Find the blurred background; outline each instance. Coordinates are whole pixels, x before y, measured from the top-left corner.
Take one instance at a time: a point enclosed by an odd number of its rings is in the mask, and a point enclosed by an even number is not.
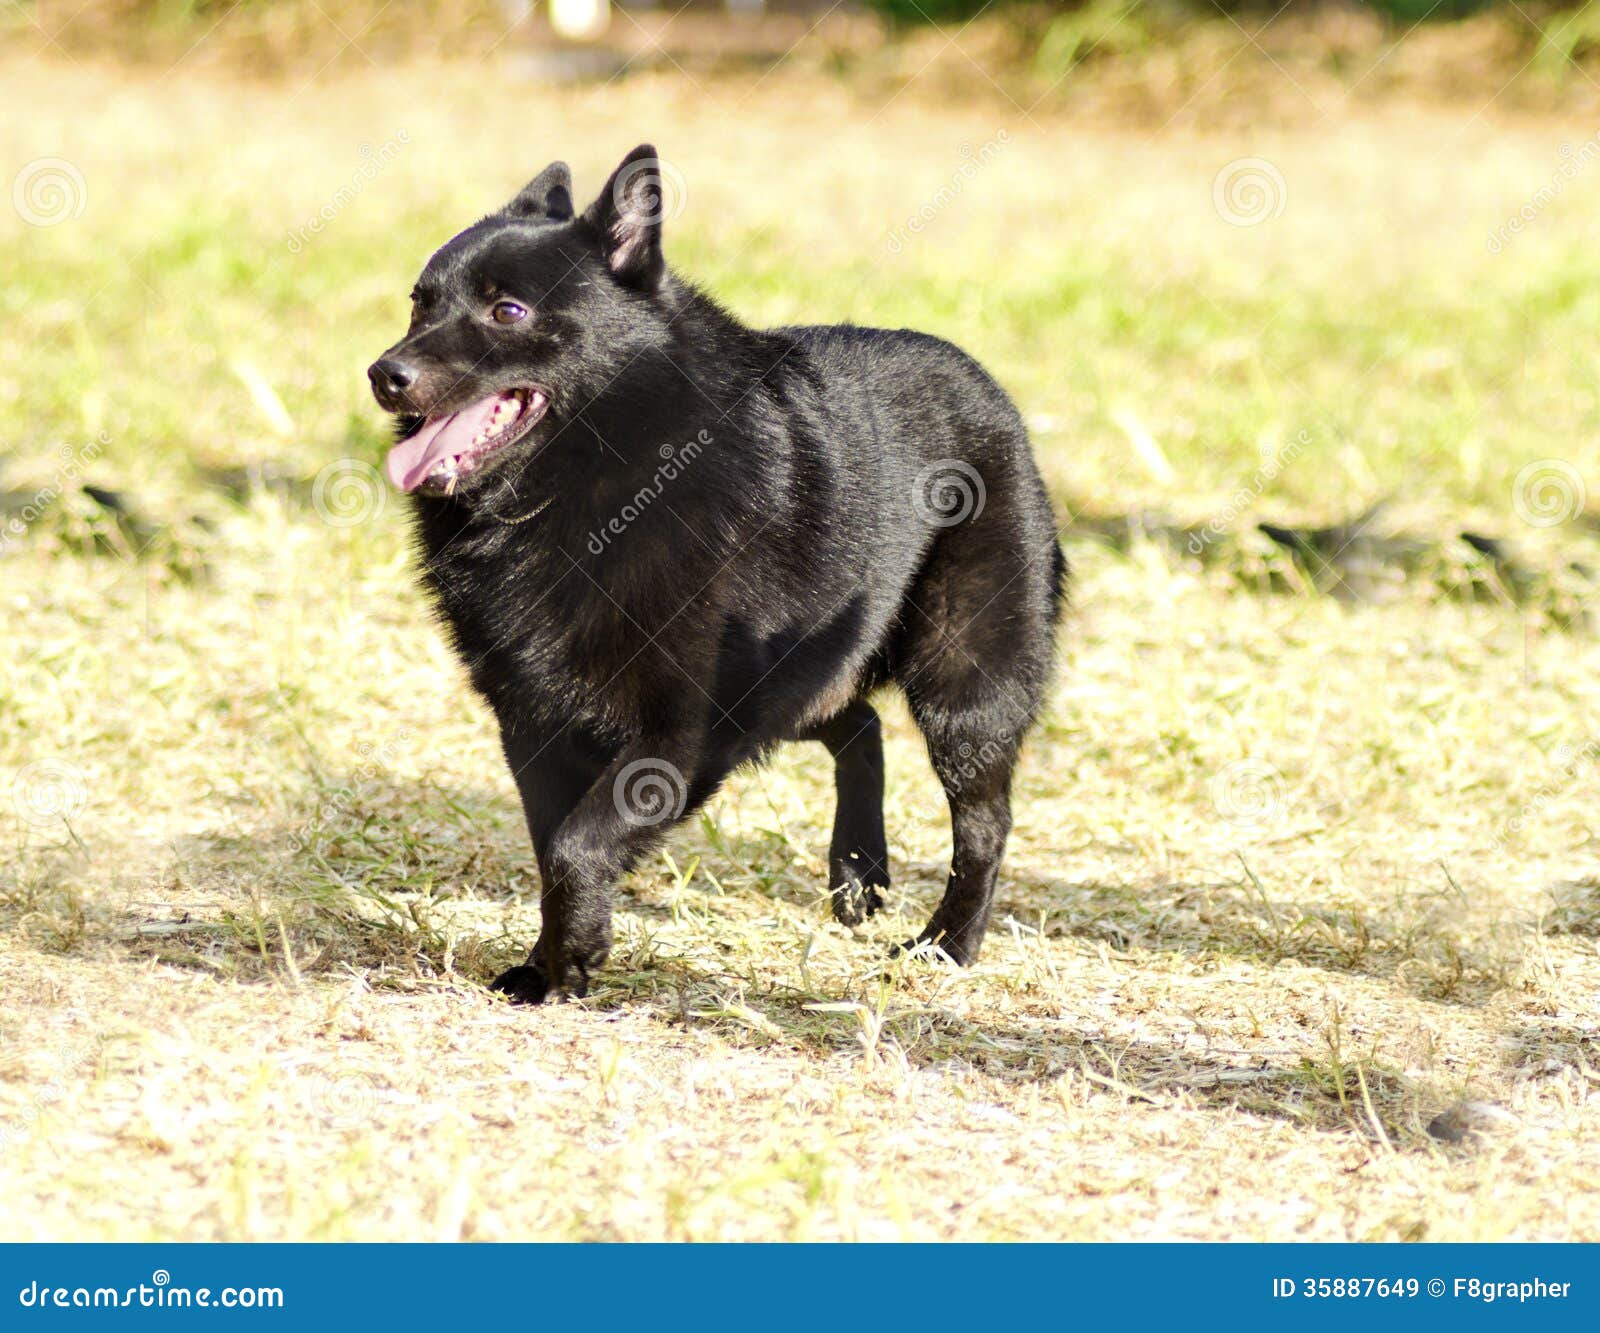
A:
[[[83,0],[27,0],[7,4],[7,25],[22,46],[43,44],[64,55],[97,52],[128,59],[212,65],[243,57],[259,72],[320,69],[336,59],[477,58],[499,51],[523,68],[571,78],[665,67],[689,73],[792,62],[838,75],[901,76],[941,64],[1035,98],[1049,91],[1056,105],[1107,95],[1106,82],[1156,108],[1200,84],[1231,56],[1243,64],[1237,75],[1271,88],[1270,65],[1330,86],[1378,81],[1373,92],[1404,87],[1488,94],[1515,77],[1521,94],[1592,63],[1600,19],[1588,4],[1486,0],[1227,0],[841,0],[499,0],[423,0],[411,5],[370,0]],[[566,53],[546,65],[526,57],[549,50]]]
[[[92,484],[156,501],[179,480],[303,490],[330,456],[373,459],[381,442],[357,370],[395,331],[403,288],[432,247],[554,156],[570,157],[589,191],[633,142],[653,138],[673,168],[672,256],[754,322],[839,319],[925,326],[974,347],[1023,401],[1079,529],[1121,543],[1133,532],[1183,546],[1245,487],[1271,509],[1196,542],[1193,556],[1251,566],[1284,558],[1349,593],[1441,562],[1448,577],[1572,616],[1561,555],[1540,573],[1521,567],[1503,540],[1521,470],[1550,456],[1592,470],[1595,403],[1583,369],[1592,322],[1590,162],[1600,151],[1600,7],[1438,0],[1290,0],[1280,5],[1096,0],[1080,5],[922,0],[477,3],[177,3],[173,0],[70,0],[0,6],[7,91],[3,128],[17,243],[5,262],[11,338],[41,371],[0,380],[16,411],[7,506],[28,509],[37,483],[27,459],[64,425],[109,437]],[[1586,526],[1587,496],[1560,466],[1524,476],[1522,490]],[[1350,568],[1305,559],[1317,543]],[[91,492],[77,518],[108,519]],[[1273,464],[1292,443],[1299,467]]]

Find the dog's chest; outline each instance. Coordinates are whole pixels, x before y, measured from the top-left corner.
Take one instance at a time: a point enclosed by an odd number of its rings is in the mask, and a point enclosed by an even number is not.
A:
[[[633,734],[671,691],[670,677],[681,662],[686,672],[698,669],[693,608],[672,600],[670,585],[648,581],[609,582],[560,551],[508,547],[505,543],[460,544],[425,559],[425,578],[474,685],[499,714],[535,715],[554,722],[582,721],[602,733]]]

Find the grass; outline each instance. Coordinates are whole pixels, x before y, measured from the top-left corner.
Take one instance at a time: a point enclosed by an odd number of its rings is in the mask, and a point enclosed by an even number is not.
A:
[[[1555,460],[1600,492],[1600,415],[1591,372],[1600,278],[1589,225],[1600,162],[1584,168],[1496,255],[1486,242],[1593,129],[1555,111],[1503,115],[1386,101],[1277,130],[1137,129],[989,100],[867,95],[811,73],[625,81],[605,91],[538,92],[457,64],[272,83],[46,56],[7,64],[0,166],[65,158],[85,183],[82,214],[47,228],[0,217],[0,488],[65,493],[7,546],[0,712],[0,1234],[8,1238],[824,1238],[1591,1239],[1599,1238],[1600,894],[1593,802],[1600,652],[1582,626],[1409,581],[1379,600],[1248,592],[1232,571],[1137,542],[1125,552],[1073,538],[1078,579],[1057,691],[1018,780],[1017,825],[986,957],[969,972],[885,961],[940,890],[950,839],[931,773],[901,709],[888,709],[892,910],[852,937],[821,901],[832,789],[825,754],[804,747],[743,776],[624,886],[614,961],[586,1002],[518,1012],[482,987],[532,940],[538,888],[492,727],[443,644],[412,581],[401,502],[376,488],[328,492],[325,468],[380,459],[385,436],[361,371],[395,333],[420,259],[560,153],[588,192],[627,147],[649,135],[683,172],[687,206],[668,231],[673,259],[753,322],[849,318],[952,335],[990,363],[1028,411],[1061,513],[1162,510],[1248,545],[1255,520],[1327,525],[1389,497],[1383,523],[1448,540],[1465,526],[1499,535],[1550,570],[1596,557],[1581,520],[1533,527],[1514,501],[1521,469]],[[1212,204],[1217,172],[1244,157],[1271,161],[1287,191],[1281,215],[1233,227]],[[1447,1147],[1425,1127],[1464,1098],[1509,1107],[1517,1132]],[[341,205],[330,202],[392,140],[401,147]],[[130,519],[78,493],[79,479],[123,493]],[[274,484],[227,491],[213,473],[249,467]],[[1304,447],[1260,481],[1263,455],[1304,434]],[[932,220],[895,253],[888,238],[927,205]],[[287,239],[328,204],[334,216],[294,253]],[[933,201],[992,142],[986,166]]]

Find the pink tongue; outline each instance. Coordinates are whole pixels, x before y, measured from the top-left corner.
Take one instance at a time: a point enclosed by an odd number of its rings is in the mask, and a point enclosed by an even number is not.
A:
[[[416,433],[392,447],[386,461],[387,474],[394,487],[405,492],[411,492],[430,475],[441,460],[458,455],[466,451],[499,402],[509,395],[495,395],[477,401],[452,414],[428,418]]]

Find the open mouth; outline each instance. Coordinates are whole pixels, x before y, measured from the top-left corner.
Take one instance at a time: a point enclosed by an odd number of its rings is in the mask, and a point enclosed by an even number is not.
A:
[[[400,491],[411,492],[425,485],[451,495],[459,481],[478,469],[488,457],[528,433],[547,412],[550,400],[547,391],[530,386],[482,398],[454,412],[428,416],[415,433],[394,445],[387,456],[386,470],[391,483]]]

